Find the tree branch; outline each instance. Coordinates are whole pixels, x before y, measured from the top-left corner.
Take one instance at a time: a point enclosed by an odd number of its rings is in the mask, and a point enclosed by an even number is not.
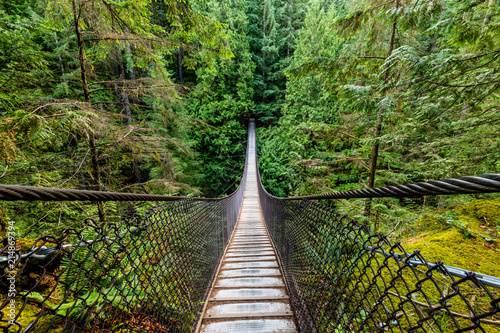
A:
[[[424,82],[441,86],[455,88],[465,88],[476,87],[489,84],[496,83],[500,82],[500,80],[496,80],[485,82],[467,85],[453,85],[444,83],[436,82],[425,80],[422,81]]]

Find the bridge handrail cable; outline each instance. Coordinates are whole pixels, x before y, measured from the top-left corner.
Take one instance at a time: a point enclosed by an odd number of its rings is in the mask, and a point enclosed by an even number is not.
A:
[[[271,196],[279,200],[299,200],[306,199],[310,200],[333,199],[369,198],[386,197],[416,197],[441,195],[492,193],[500,192],[500,173],[491,173],[477,176],[467,176],[463,177],[405,184],[356,190],[351,190],[309,195],[288,197],[278,197],[268,193]],[[187,198],[198,201],[213,201],[222,200],[227,197],[210,198],[156,195],[121,192],[114,192],[70,189],[13,185],[6,185],[0,184],[0,201],[118,201],[153,201],[158,202],[182,200]]]
[[[407,252],[399,242],[392,242],[382,233],[371,233],[368,227],[332,209],[310,200],[388,197],[416,197],[436,195],[486,193],[500,192],[500,174],[487,174],[476,176],[365,189],[284,198],[272,195],[265,189],[261,180],[257,161],[257,173],[261,205],[267,226],[279,254],[290,292],[298,324],[303,332],[340,331],[358,332],[373,331],[429,331],[453,329],[456,333],[474,330],[485,332],[484,325],[496,325],[500,323],[494,316],[500,312],[498,292],[500,288],[500,278],[447,265],[439,261],[431,264],[419,251]],[[477,303],[489,304],[490,308],[478,310]],[[443,321],[441,313],[447,314],[449,321]],[[465,297],[471,293],[476,295],[470,300]],[[310,281],[319,281],[315,285]],[[466,315],[461,312],[467,309]]]

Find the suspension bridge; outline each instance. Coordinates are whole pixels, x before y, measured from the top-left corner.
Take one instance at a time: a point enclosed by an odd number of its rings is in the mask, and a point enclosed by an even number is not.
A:
[[[250,120],[245,168],[239,188],[228,197],[211,199],[0,185],[0,201],[150,201],[159,203],[143,216],[127,216],[114,223],[101,225],[91,220],[57,235],[40,236],[28,250],[15,245],[15,237],[7,233],[0,251],[0,284],[2,288],[0,303],[0,327],[6,332],[384,332],[500,332],[500,279],[438,262],[428,262],[418,251],[407,252],[399,242],[391,242],[384,234],[374,234],[365,226],[313,200],[320,199],[387,197],[417,197],[427,195],[500,192],[500,174],[494,174],[289,198],[278,198],[267,193],[260,180],[257,157],[254,120]]]

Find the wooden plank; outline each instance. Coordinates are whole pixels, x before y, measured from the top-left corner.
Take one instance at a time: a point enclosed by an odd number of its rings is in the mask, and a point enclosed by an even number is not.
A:
[[[207,301],[211,302],[232,302],[259,301],[268,301],[285,300],[289,300],[289,296],[257,296],[253,297],[241,297],[219,298],[212,298]]]
[[[286,286],[283,284],[263,284],[257,285],[253,284],[249,284],[247,285],[241,285],[221,286],[217,286],[217,285],[212,288],[217,289],[254,289],[259,288],[263,289],[270,288],[283,288]]]
[[[221,271],[239,270],[246,269],[277,269],[281,268],[277,265],[269,266],[260,266],[254,265],[256,266],[251,266],[233,267],[227,267],[229,268],[222,267]],[[257,260],[256,262],[258,262]]]
[[[228,249],[228,253],[226,253],[226,255],[230,253],[231,252],[245,252],[243,253],[250,252],[263,252],[272,253],[273,256],[275,253],[273,248],[269,249],[265,249],[257,247],[255,248],[256,247],[249,249],[236,249],[230,248]]]
[[[245,313],[223,314],[218,314],[206,315],[205,314],[204,319],[223,319],[246,318],[256,318],[279,317],[286,317],[293,316],[293,314],[290,310],[286,312],[267,312],[249,313]]]
[[[239,253],[232,255],[228,256],[226,253],[225,259],[239,258],[252,257],[268,257],[275,256],[274,252],[265,254],[253,253],[255,254],[249,253]],[[255,252],[259,252],[257,251],[252,251]]]
[[[276,261],[276,258],[269,258],[263,259],[264,258],[255,259],[243,259],[240,257],[236,257],[235,260],[231,260],[234,258],[230,258],[224,259],[224,263],[232,263],[232,264],[236,262],[244,262],[261,261]],[[272,257],[271,256],[268,256],[268,257]],[[273,257],[275,257],[276,256],[272,256]],[[252,258],[254,258],[253,256]]]
[[[236,275],[224,276],[219,276],[219,279],[227,279],[238,278],[242,278],[263,277],[280,277],[283,275],[279,274],[244,274],[240,275]]]

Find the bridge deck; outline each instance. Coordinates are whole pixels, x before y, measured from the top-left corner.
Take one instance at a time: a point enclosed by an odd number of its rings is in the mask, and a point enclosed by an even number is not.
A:
[[[236,227],[223,258],[206,305],[198,326],[198,332],[297,332],[293,313],[291,309],[284,280],[277,257],[264,223],[260,208],[257,185],[256,168],[255,131],[251,130],[249,138],[249,151],[247,163],[247,177],[243,201],[239,218]]]

